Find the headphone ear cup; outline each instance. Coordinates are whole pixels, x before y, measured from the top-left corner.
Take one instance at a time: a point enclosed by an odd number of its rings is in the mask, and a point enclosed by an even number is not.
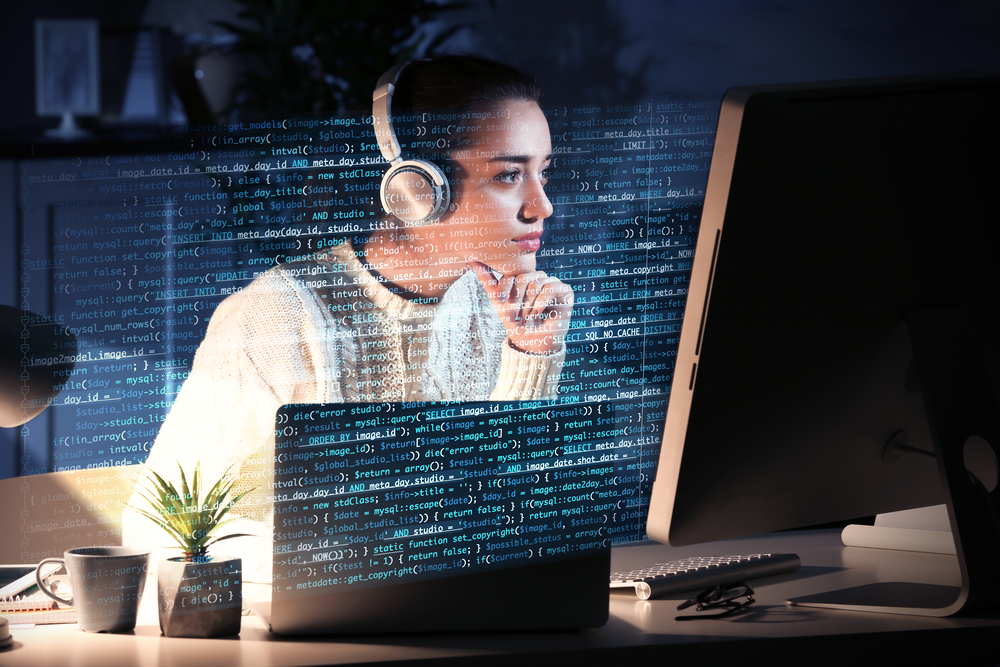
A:
[[[416,226],[429,224],[439,219],[448,209],[450,202],[450,188],[447,180],[440,168],[429,162],[421,160],[409,160],[393,164],[383,177],[380,192],[382,204],[385,211],[409,225]]]

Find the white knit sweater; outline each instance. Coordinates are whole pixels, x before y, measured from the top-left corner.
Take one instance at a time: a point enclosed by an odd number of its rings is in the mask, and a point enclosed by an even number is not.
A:
[[[246,581],[270,582],[272,516],[268,503],[273,463],[275,412],[284,403],[325,403],[418,400],[531,400],[555,397],[566,348],[550,356],[527,355],[511,347],[490,299],[472,271],[466,272],[451,285],[439,303],[417,303],[392,293],[362,265],[348,242],[310,260],[274,267],[216,308],[190,372],[157,437],[145,465],[167,479],[178,480],[178,460],[189,474],[200,459],[204,479],[212,483],[230,468],[241,475],[240,488],[258,488],[243,517],[222,530],[259,536],[223,541],[209,553],[242,557]],[[123,512],[123,544],[153,548],[170,546],[167,535],[133,511]],[[179,550],[156,551],[152,561],[179,555]],[[137,495],[131,503],[148,507]]]

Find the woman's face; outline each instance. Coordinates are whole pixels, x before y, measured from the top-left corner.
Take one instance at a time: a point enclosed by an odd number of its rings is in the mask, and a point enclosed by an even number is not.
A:
[[[534,271],[544,220],[553,213],[553,208],[543,189],[551,159],[551,143],[548,124],[541,110],[535,102],[511,101],[501,107],[499,117],[477,121],[478,128],[464,144],[452,151],[454,186],[452,193],[457,210],[442,219],[440,240],[444,252],[437,256],[449,255],[455,263],[479,262],[505,275]]]

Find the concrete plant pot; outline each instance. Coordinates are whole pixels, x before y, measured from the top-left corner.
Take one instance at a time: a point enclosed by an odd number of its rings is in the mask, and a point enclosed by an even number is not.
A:
[[[229,636],[239,634],[241,626],[242,590],[242,569],[241,558],[189,562],[180,557],[159,561],[157,578],[159,623],[163,636],[200,638]]]

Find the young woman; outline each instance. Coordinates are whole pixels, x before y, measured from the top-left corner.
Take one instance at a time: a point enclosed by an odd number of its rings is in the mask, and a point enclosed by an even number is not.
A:
[[[268,469],[273,468],[274,417],[281,404],[423,400],[535,400],[555,397],[565,351],[564,339],[573,307],[573,289],[535,267],[544,221],[553,211],[544,189],[552,150],[547,122],[538,105],[539,87],[532,78],[502,64],[472,56],[451,56],[409,63],[396,78],[392,115],[449,120],[432,126],[435,149],[410,150],[408,157],[432,160],[447,174],[452,196],[445,214],[428,224],[408,224],[388,216],[376,232],[355,237],[303,261],[275,267],[217,307],[189,374],[147,458],[148,467],[167,477],[179,461],[189,469],[200,459],[205,479],[214,480],[235,464],[243,488],[259,487],[258,501],[270,496]],[[250,581],[269,578],[270,518],[265,508],[254,519],[234,522],[232,532],[255,533],[267,539],[240,538],[226,542],[224,551],[241,555]],[[164,542],[135,512],[124,513],[125,543],[148,546]]]

